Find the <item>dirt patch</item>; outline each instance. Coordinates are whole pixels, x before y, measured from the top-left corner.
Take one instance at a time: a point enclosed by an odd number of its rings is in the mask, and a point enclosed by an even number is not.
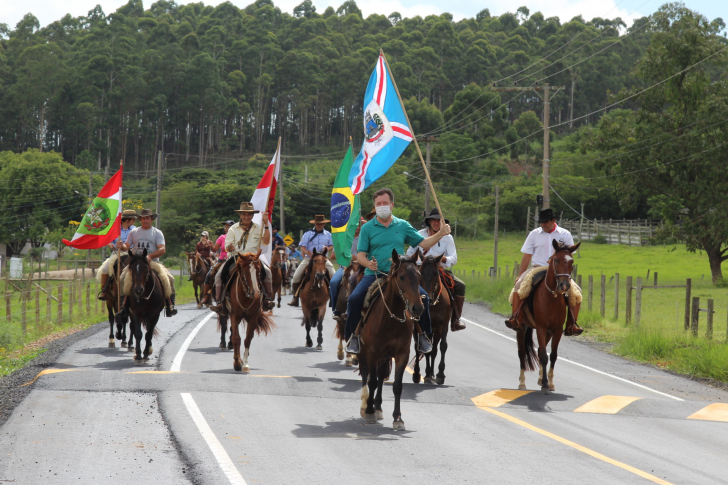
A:
[[[92,282],[94,281],[97,270],[93,270],[89,268],[79,268],[77,271],[73,269],[54,271],[49,271],[47,276],[43,271],[40,279],[49,280],[73,280],[75,275],[79,281],[83,278],[85,273],[86,282]],[[32,278],[37,279],[37,274],[36,272]]]

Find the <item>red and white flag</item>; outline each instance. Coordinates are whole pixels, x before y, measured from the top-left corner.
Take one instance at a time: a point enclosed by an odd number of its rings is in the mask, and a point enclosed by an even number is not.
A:
[[[263,227],[271,223],[273,210],[275,202],[276,191],[280,168],[280,142],[277,150],[256,189],[251,199],[251,201],[255,209],[262,212],[254,215],[253,222]],[[261,244],[262,251],[261,256],[266,264],[270,264],[272,253],[272,246],[273,240],[271,231],[271,239],[268,245]],[[261,213],[267,208],[268,214],[268,221],[263,225]]]

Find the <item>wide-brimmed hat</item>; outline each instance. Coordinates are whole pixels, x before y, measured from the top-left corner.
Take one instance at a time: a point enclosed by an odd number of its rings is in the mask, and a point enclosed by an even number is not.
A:
[[[370,212],[365,215],[364,214],[364,218],[367,222],[369,221],[376,216],[376,208],[372,208],[371,212]]]
[[[232,226],[237,223],[236,222],[232,220],[228,220],[224,222],[223,225],[227,225]]]
[[[154,221],[157,217],[159,215],[155,213],[153,213],[151,209],[143,209],[140,213],[135,216],[140,219],[144,217],[150,216]]]
[[[243,202],[240,204],[240,208],[239,210],[235,210],[234,212],[239,213],[251,213],[255,214],[261,212],[257,210],[255,210],[254,205],[250,202]]]
[[[138,215],[135,210],[131,209],[127,209],[122,212],[122,219],[134,218],[138,217]]]
[[[548,209],[544,209],[539,212],[538,223],[546,223],[553,219],[555,219],[555,215],[553,211],[553,209],[549,208]]]
[[[429,219],[433,219],[440,220],[441,218],[440,214],[437,208],[433,208],[428,216],[425,217],[423,225],[428,225],[428,221]],[[449,220],[445,218],[445,223],[449,225]]]
[[[316,215],[314,219],[315,220],[308,221],[312,224],[315,224],[326,223],[330,222],[330,220],[325,218],[325,216],[323,215]]]

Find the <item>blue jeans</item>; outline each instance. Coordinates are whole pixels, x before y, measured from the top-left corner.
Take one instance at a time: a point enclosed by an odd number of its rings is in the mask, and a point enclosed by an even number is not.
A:
[[[366,294],[369,288],[375,281],[377,277],[374,275],[365,275],[349,297],[347,309],[347,320],[345,330],[345,339],[347,342],[354,332],[361,318],[361,314]],[[428,336],[432,336],[432,330],[429,309],[429,299],[424,289],[421,286],[418,291],[423,298],[424,310],[420,318],[419,323],[421,328]]]
[[[338,297],[340,285],[343,278],[345,268],[342,266],[340,266],[331,279],[330,284],[330,307],[335,310]]]

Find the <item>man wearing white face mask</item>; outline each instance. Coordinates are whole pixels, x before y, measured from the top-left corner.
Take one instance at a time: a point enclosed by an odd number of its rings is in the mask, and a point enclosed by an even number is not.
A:
[[[393,216],[394,195],[391,189],[384,188],[377,191],[373,196],[377,216],[361,227],[357,251],[357,258],[361,266],[365,268],[365,275],[348,299],[347,316],[345,331],[345,337],[348,343],[346,353],[358,354],[360,348],[359,337],[353,334],[360,320],[365,296],[370,286],[380,277],[386,277],[392,263],[391,258],[393,249],[400,255],[404,253],[404,245],[418,246],[426,250],[433,246],[450,232],[450,226],[444,223],[438,232],[426,238],[415,229],[406,221]],[[432,335],[429,311],[429,301],[424,290],[420,286],[420,294],[424,296],[423,301],[425,310],[419,320],[420,326],[426,335],[421,335],[417,343],[421,352],[428,353],[433,349],[427,337]]]

